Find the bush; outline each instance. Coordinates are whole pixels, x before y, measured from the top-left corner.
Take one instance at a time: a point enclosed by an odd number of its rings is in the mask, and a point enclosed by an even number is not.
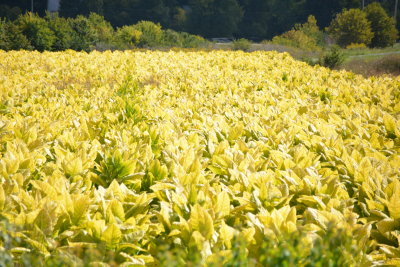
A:
[[[372,30],[374,36],[370,45],[372,47],[385,47],[394,45],[396,41],[398,36],[398,32],[396,28],[395,21],[393,18],[389,17],[386,12],[378,2],[375,2],[370,4],[365,8],[365,12],[369,21],[370,21]]]
[[[134,25],[134,26],[138,31],[142,32],[142,35],[140,39],[139,44],[141,47],[153,47],[160,46],[162,41],[163,33],[160,24],[156,24],[150,21],[140,21],[140,22]]]
[[[94,34],[95,43],[112,43],[114,38],[114,30],[110,23],[104,19],[104,17],[95,13],[90,13],[89,17],[88,18],[89,24],[91,29]]]
[[[371,42],[374,35],[371,29],[371,24],[368,20],[365,12],[358,9],[351,9],[349,10],[345,10],[338,14],[327,29],[329,33],[336,41],[340,46],[345,47],[352,43],[363,43],[369,45]]]
[[[366,48],[366,45],[362,43],[351,43],[350,45],[346,46],[346,49],[362,49]]]
[[[90,51],[93,47],[97,39],[97,34],[95,30],[91,26],[91,22],[85,17],[80,15],[75,18],[69,19],[69,23],[73,31],[72,35],[72,39],[71,48],[78,51]]]
[[[279,36],[277,36],[272,39],[272,43],[275,44],[300,48],[307,50],[318,50],[319,48],[315,40],[305,34],[304,32],[296,30],[291,30]]]
[[[202,37],[197,35],[193,35],[185,32],[182,32],[178,34],[180,34],[182,41],[181,45],[185,48],[194,48],[205,47],[209,45],[210,44],[207,40]]]
[[[286,32],[279,36],[276,36],[272,39],[272,43],[286,46],[295,47],[310,51],[315,50],[320,50],[320,46],[323,46],[323,34],[317,26],[317,22],[314,16],[309,16],[307,22],[303,24],[296,24],[294,28],[290,31]]]
[[[182,34],[173,30],[168,29],[164,31],[163,32],[162,42],[164,46],[173,47],[182,47],[183,45],[183,40],[184,38]]]
[[[58,14],[52,14],[48,13],[46,16],[46,20],[48,21],[49,28],[53,31],[56,38],[52,46],[52,50],[55,51],[62,51],[68,49],[70,49],[72,45],[72,37],[74,33],[67,19],[58,16]]]
[[[232,46],[233,50],[239,50],[248,51],[250,49],[251,43],[249,40],[242,38],[241,39],[235,40],[232,42]]]
[[[324,35],[322,31],[318,27],[316,18],[312,15],[310,15],[307,20],[308,21],[303,24],[296,24],[294,28],[295,30],[303,32],[304,34],[313,39],[318,46],[324,46]]]
[[[22,49],[27,50],[32,50],[33,48],[30,43],[26,36],[22,34],[21,30],[14,24],[12,22],[8,22],[0,20],[0,49],[7,50],[5,51],[12,50],[18,50]]]
[[[142,32],[136,29],[136,27],[132,25],[128,26],[124,26],[120,28],[117,29],[116,36],[116,43],[118,47],[118,48],[122,49],[133,48],[137,46],[139,44],[141,36],[142,36]]]
[[[42,18],[35,14],[29,12],[25,14],[20,16],[19,16],[15,23],[20,30],[26,37],[29,41],[33,48],[42,51],[51,49],[56,39],[54,32],[50,29],[46,20]]]
[[[339,66],[344,62],[345,58],[344,54],[343,53],[340,48],[341,47],[336,46],[332,46],[328,53],[324,54],[322,58],[320,63],[324,66],[332,69],[335,68]]]

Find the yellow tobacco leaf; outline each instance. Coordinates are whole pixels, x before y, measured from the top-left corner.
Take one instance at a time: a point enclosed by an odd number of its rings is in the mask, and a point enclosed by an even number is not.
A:
[[[213,221],[211,217],[207,211],[202,207],[198,204],[195,204],[192,208],[189,223],[193,230],[197,230],[198,231],[207,239],[211,239],[212,236],[214,231]]]
[[[119,243],[122,238],[122,233],[118,226],[114,224],[112,224],[107,227],[107,228],[102,234],[101,239],[109,245],[115,245]]]
[[[0,210],[1,212],[4,208],[5,203],[6,199],[5,193],[2,185],[0,185]]]
[[[230,198],[228,193],[224,191],[223,191],[217,195],[217,201],[214,209],[215,213],[222,217],[229,215],[230,211]]]

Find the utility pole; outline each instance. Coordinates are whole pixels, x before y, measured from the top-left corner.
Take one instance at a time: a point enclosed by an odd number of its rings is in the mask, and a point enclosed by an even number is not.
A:
[[[365,5],[365,0],[362,0],[362,9],[364,9]]]
[[[394,18],[396,25],[397,23],[397,18],[398,4],[398,0],[396,0],[395,3]]]
[[[34,12],[33,1],[34,0],[31,0],[31,12],[33,13]]]

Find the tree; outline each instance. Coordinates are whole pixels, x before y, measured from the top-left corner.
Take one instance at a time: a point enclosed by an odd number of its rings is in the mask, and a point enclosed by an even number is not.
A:
[[[0,19],[0,49],[8,51],[9,50],[19,50],[21,49],[30,50],[33,48],[32,47],[29,41],[26,37],[21,31],[14,23],[10,22]]]
[[[327,29],[329,33],[336,41],[339,45],[344,47],[353,43],[362,43],[368,45],[370,44],[374,35],[371,29],[371,25],[370,21],[368,21],[366,13],[361,10],[357,9],[352,9],[348,10],[344,10],[336,16]]]
[[[389,17],[386,12],[378,2],[374,2],[367,6],[364,11],[365,11],[367,15],[367,19],[370,21],[372,30],[374,36],[370,45],[372,47],[385,47],[393,45],[396,41],[398,36],[398,32],[396,28],[394,19]]]
[[[189,3],[192,10],[189,16],[189,28],[191,32],[208,37],[231,37],[238,29],[238,25],[243,15],[243,11],[236,0],[191,0]]]
[[[49,27],[47,21],[35,14],[29,12],[25,14],[20,16],[19,16],[15,23],[20,30],[26,37],[29,41],[32,46],[39,51],[50,50],[56,38],[53,31]]]
[[[96,42],[96,36],[97,38],[96,32],[91,26],[89,19],[79,14],[76,18],[72,19],[68,19],[70,25],[73,31],[72,38],[71,48],[75,50],[82,51],[90,51],[92,47]]]
[[[49,14],[49,12],[46,16],[46,19],[51,30],[53,31],[56,38],[52,46],[52,50],[55,51],[62,51],[71,48],[72,42],[72,37],[74,33],[71,27],[66,18],[59,17],[58,14]]]

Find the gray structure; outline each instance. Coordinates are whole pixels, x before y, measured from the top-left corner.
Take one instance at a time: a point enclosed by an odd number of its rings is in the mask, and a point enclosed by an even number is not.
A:
[[[47,3],[47,10],[50,12],[58,12],[60,4],[60,0],[48,0]]]

